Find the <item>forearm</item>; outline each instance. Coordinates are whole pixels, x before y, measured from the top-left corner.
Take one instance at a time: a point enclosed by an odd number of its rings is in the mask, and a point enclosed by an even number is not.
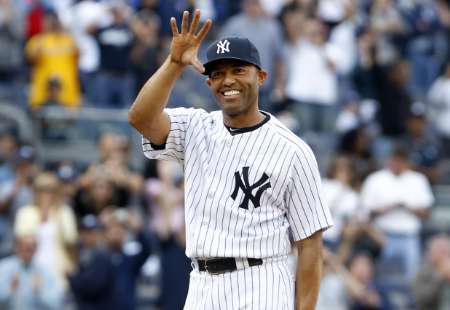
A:
[[[319,291],[322,271],[323,259],[322,260],[321,234],[320,236],[320,241],[316,240],[313,244],[306,246],[302,245],[298,245],[298,260],[296,276],[296,310],[304,310],[315,309],[316,304]],[[315,238],[314,236],[309,238]]]
[[[166,116],[163,111],[167,103],[171,92],[177,80],[181,74],[185,66],[172,62],[168,57],[157,71],[146,83],[142,88],[139,93],[129,111],[129,120],[130,124],[155,144],[163,144],[166,138],[164,135],[169,129],[160,125],[168,124],[167,114]]]

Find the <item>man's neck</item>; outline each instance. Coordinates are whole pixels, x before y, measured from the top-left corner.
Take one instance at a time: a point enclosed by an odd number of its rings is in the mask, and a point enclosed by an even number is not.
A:
[[[222,112],[223,116],[224,124],[229,127],[236,128],[245,128],[254,126],[258,124],[264,120],[266,116],[258,110],[254,113],[250,114],[243,114],[235,116],[229,116]]]

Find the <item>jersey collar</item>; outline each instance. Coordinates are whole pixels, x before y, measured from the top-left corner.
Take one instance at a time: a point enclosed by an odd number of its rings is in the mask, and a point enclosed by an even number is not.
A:
[[[249,127],[238,128],[230,127],[224,124],[225,127],[232,136],[248,132],[253,131],[259,128],[269,121],[270,119],[270,115],[267,113],[263,111],[260,111],[265,117],[261,122],[253,126]]]

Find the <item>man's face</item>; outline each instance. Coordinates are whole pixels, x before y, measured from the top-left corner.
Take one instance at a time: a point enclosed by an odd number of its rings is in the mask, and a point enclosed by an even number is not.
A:
[[[36,238],[33,236],[19,236],[21,237],[17,237],[15,248],[16,254],[19,258],[20,257],[25,264],[29,264],[32,260],[36,250],[37,244]]]
[[[253,108],[257,109],[259,88],[263,83],[267,76],[266,72],[259,69],[255,66],[239,60],[224,60],[215,62],[212,66],[207,83],[217,100],[223,112],[231,117],[244,114]]]

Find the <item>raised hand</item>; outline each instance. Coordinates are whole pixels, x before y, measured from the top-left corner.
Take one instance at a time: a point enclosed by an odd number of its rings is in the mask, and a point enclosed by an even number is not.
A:
[[[173,16],[170,21],[173,36],[170,51],[170,59],[174,62],[183,65],[192,65],[195,69],[201,73],[203,73],[205,69],[198,59],[198,50],[201,43],[210,29],[212,24],[212,20],[208,19],[197,33],[196,32],[200,19],[200,10],[196,10],[190,26],[188,25],[189,21],[189,12],[185,10],[182,17],[181,32],[179,32],[176,21],[176,20]]]

